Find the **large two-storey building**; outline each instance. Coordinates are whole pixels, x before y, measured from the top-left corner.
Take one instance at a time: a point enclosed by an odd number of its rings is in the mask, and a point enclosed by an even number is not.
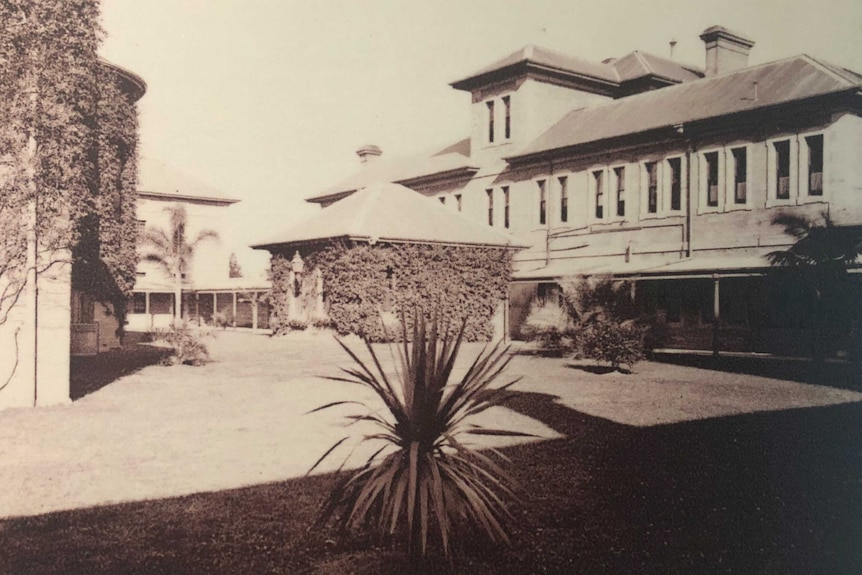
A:
[[[450,209],[528,240],[531,246],[516,256],[514,282],[510,289],[510,334],[516,337],[532,298],[544,296],[567,279],[600,274],[635,280],[641,303],[667,326],[669,347],[805,354],[809,343],[806,326],[811,317],[791,288],[771,278],[766,253],[787,248],[793,241],[774,220],[777,214],[790,212],[817,220],[826,213],[837,226],[862,227],[862,91],[862,75],[804,55],[750,67],[747,60],[754,41],[716,25],[703,32],[705,66],[704,70],[637,51],[620,58],[592,63],[531,45],[451,85],[469,94],[472,120],[469,137],[431,156],[404,160],[384,158],[376,145],[360,148],[361,171],[309,201],[326,206],[377,180],[397,182],[440,201]],[[840,340],[850,329],[849,323],[832,335]]]

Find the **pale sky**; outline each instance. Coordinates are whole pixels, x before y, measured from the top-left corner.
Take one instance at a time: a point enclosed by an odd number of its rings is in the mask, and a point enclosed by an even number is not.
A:
[[[237,236],[249,243],[320,209],[302,201],[350,174],[360,166],[354,152],[361,144],[378,144],[390,158],[445,145],[468,135],[469,95],[447,85],[530,43],[597,61],[637,49],[667,57],[669,40],[677,40],[675,59],[703,67],[705,50],[698,34],[715,23],[753,38],[751,65],[804,53],[862,72],[862,4],[857,0],[744,0],[708,1],[690,0],[594,1],[568,0],[343,0],[102,0],[103,25],[107,33],[102,56],[143,76],[149,88],[140,104],[142,151],[240,199]]]

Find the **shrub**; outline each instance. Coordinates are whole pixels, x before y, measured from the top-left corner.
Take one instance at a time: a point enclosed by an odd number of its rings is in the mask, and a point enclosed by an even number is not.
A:
[[[209,360],[209,352],[204,340],[212,334],[205,328],[190,325],[184,322],[182,324],[154,330],[153,335],[154,341],[164,343],[172,350],[165,362],[169,364],[183,364],[197,366],[202,365]]]
[[[610,363],[615,370],[623,371],[621,366],[626,365],[629,372],[634,364],[644,358],[644,339],[646,328],[632,321],[619,322],[612,319],[601,319],[593,322],[583,329],[580,349],[584,356],[596,360]]]
[[[387,375],[369,341],[364,341],[373,363],[367,364],[342,342],[337,340],[354,361],[354,368],[343,369],[347,377],[331,377],[327,379],[353,383],[372,390],[386,407],[382,410],[360,403],[364,412],[346,417],[349,422],[372,422],[377,431],[363,436],[360,441],[382,443],[378,450],[358,469],[340,477],[321,510],[318,526],[335,516],[342,529],[362,525],[382,535],[396,535],[404,539],[413,559],[427,555],[429,532],[437,537],[446,556],[450,555],[450,541],[455,531],[466,528],[483,532],[493,541],[508,541],[505,524],[509,516],[506,500],[513,497],[512,480],[491,457],[471,448],[462,441],[462,435],[473,433],[495,433],[471,423],[471,417],[503,402],[512,394],[508,389],[515,381],[499,387],[491,387],[510,359],[507,348],[498,345],[481,353],[461,380],[453,383],[449,381],[465,330],[463,322],[455,337],[442,327],[436,315],[428,328],[421,312],[414,323],[412,338],[408,338],[407,320],[402,316],[402,339],[413,341],[396,345],[401,367],[394,379]],[[309,471],[313,470],[349,437],[345,437],[333,445]],[[339,401],[319,407],[314,412],[357,401]]]
[[[288,328],[292,331],[301,331],[305,330],[308,326],[308,322],[304,320],[294,318],[289,320],[287,324]]]
[[[219,310],[213,313],[212,320],[213,324],[223,329],[227,327],[233,326],[234,322],[234,315],[232,311],[226,308],[225,309]]]
[[[541,302],[533,301],[530,311],[521,330],[522,335],[530,341],[535,341],[539,349],[551,354],[559,355],[572,346],[572,321],[567,311],[557,303],[552,301]]]

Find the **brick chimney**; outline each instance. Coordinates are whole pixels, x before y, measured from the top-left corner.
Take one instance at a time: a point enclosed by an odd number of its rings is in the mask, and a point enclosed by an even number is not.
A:
[[[705,44],[706,54],[705,75],[709,77],[730,72],[744,68],[748,66],[748,58],[750,50],[755,42],[721,26],[712,26],[703,32],[700,37]]]
[[[382,155],[382,150],[376,145],[371,144],[362,146],[355,152],[359,157],[362,164],[372,163],[378,157]]]

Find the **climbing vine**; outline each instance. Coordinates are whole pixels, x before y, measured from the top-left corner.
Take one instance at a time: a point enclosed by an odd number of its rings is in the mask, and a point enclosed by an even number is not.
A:
[[[134,283],[136,266],[134,205],[136,187],[137,111],[116,70],[100,62],[96,53],[101,37],[98,0],[6,0],[0,3],[0,197],[0,217],[5,237],[0,253],[0,286],[14,285],[19,292],[23,285],[27,233],[34,233],[38,243],[37,273],[68,260],[72,253],[73,287],[89,292],[96,300],[113,303],[122,327],[126,300]],[[6,311],[15,303],[9,299]]]
[[[464,246],[447,246],[420,244],[379,244],[374,246],[330,244],[303,255],[307,273],[319,268],[323,278],[323,295],[329,318],[339,334],[354,333],[379,341],[392,336],[381,320],[381,313],[391,316],[419,305],[427,314],[436,309],[453,322],[468,321],[464,336],[471,341],[490,340],[493,335],[493,319],[506,295],[507,286],[511,276],[511,254],[507,250]],[[277,254],[272,261],[273,290],[272,294],[273,314],[278,318],[286,317],[289,286],[290,260]],[[303,292],[312,287],[303,281]],[[314,274],[305,273],[306,279]]]

